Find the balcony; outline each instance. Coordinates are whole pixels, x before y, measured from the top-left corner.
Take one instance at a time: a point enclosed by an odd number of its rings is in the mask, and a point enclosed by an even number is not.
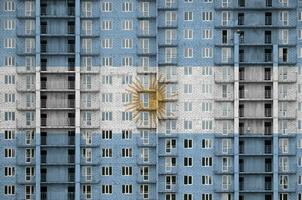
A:
[[[62,45],[55,48],[51,48],[47,46],[50,46],[46,44],[41,44],[41,53],[42,55],[55,56],[59,56],[74,55],[75,53],[75,45],[73,44],[71,44],[63,46]]]
[[[75,88],[75,81],[60,81],[56,82],[52,81],[41,81],[41,90],[50,91],[59,91],[74,90]]]
[[[74,18],[75,14],[75,8],[73,7],[67,7],[66,10],[58,10],[52,9],[46,6],[41,6],[40,8],[40,12],[41,18],[68,18]]]
[[[69,118],[58,120],[60,119],[53,120],[49,120],[46,118],[41,118],[41,127],[48,128],[59,128],[70,127],[74,127],[75,125],[75,118]]]
[[[41,99],[41,109],[46,110],[57,110],[74,109],[75,107],[75,100],[73,99],[69,99],[63,100],[65,99],[59,99],[55,101],[53,101],[45,99]]]
[[[41,192],[41,200],[56,200],[61,199],[74,200],[75,198],[75,193],[73,192]]]
[[[164,1],[160,1],[158,4],[158,10],[161,11],[169,11],[176,10],[178,9],[178,5],[177,1],[170,1],[172,2]]]

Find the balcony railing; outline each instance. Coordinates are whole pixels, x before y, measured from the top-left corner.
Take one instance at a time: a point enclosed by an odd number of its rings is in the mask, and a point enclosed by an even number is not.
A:
[[[60,100],[52,101],[45,99],[41,99],[41,108],[59,109],[60,108],[75,108],[75,100],[73,99],[67,99],[63,100],[65,99]]]
[[[56,89],[60,90],[65,89],[75,89],[75,81],[66,81],[68,82],[64,81],[63,83],[61,82],[53,82],[41,81],[41,89]]]
[[[272,145],[266,145],[265,144],[264,149],[265,154],[271,154],[272,152]]]
[[[67,120],[62,120],[50,123],[47,122],[47,118],[41,118],[41,126],[57,126],[55,127],[60,126],[75,126],[75,118],[68,117]]]

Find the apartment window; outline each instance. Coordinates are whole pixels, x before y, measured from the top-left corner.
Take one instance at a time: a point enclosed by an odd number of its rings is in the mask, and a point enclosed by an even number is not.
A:
[[[112,66],[113,61],[112,57],[103,57],[102,60],[102,66],[107,67]]]
[[[102,157],[105,158],[111,158],[112,156],[112,149],[110,148],[103,148],[102,151]]]
[[[202,146],[201,144],[202,149],[211,149],[213,145],[213,143],[211,139],[202,139]]]
[[[244,25],[244,13],[238,13],[238,25]]]
[[[15,156],[15,149],[9,148],[5,148],[4,151],[5,158],[14,158]]]
[[[288,44],[288,41],[289,33],[287,29],[281,29],[283,30],[279,30],[279,39],[282,45],[283,44]]]
[[[222,57],[221,56],[221,61],[224,63],[228,63],[231,59],[231,48],[221,48],[221,53],[222,51],[221,55]]]
[[[82,31],[83,31],[85,35],[92,35],[92,21],[90,20],[83,20],[82,23]]]
[[[5,66],[10,67],[15,66],[15,57],[9,56],[7,57],[5,57],[4,64]]]
[[[185,29],[184,32],[184,39],[193,39],[193,30],[191,29]],[[173,37],[174,39],[176,38],[174,37]]]
[[[15,112],[4,112],[4,120],[7,121],[15,121]]]
[[[16,46],[16,40],[13,38],[5,38],[4,41],[4,48],[15,48]]]
[[[168,11],[166,12],[165,13],[165,24],[166,26],[170,26],[174,25],[174,24],[176,21],[177,17],[177,13],[174,11]]]
[[[213,19],[213,13],[208,11],[204,11],[203,13],[202,11],[202,20],[205,21],[212,21]]]
[[[184,58],[193,58],[193,48],[185,48],[184,51]]]
[[[184,139],[184,148],[187,149],[192,149],[193,147],[193,140],[191,139]]]
[[[4,139],[7,140],[14,140],[15,138],[15,131],[11,130],[5,130],[4,133]]]
[[[132,112],[122,112],[122,121],[131,121],[132,119]]]
[[[173,63],[171,62],[175,61],[175,59],[177,56],[177,49],[175,48],[165,48],[165,62],[168,63]]]
[[[201,107],[201,111],[204,112],[211,112],[212,110],[212,102],[202,102]]]
[[[111,12],[112,10],[112,2],[102,2],[102,9],[101,7],[102,11],[103,12]]]
[[[186,11],[185,13],[184,11],[184,21],[193,21],[193,12]]]
[[[207,131],[212,130],[213,126],[212,124],[212,120],[202,120],[202,130]]]
[[[201,200],[212,200],[212,194],[208,193],[203,193],[201,196]],[[224,199],[223,198],[223,200],[224,200]]]
[[[132,173],[132,167],[130,166],[122,166],[122,173],[120,173],[124,176],[132,176],[133,171]]]
[[[82,13],[83,17],[91,17],[92,15],[92,2],[88,2],[89,1],[85,2],[82,2]]]
[[[4,175],[7,177],[11,177],[15,176],[15,167],[9,166],[8,167],[4,167]]]
[[[288,175],[281,175],[280,178],[280,185],[282,189],[288,189],[288,183],[289,185],[288,180]]]
[[[101,25],[101,29],[105,31],[112,30],[112,20],[102,20]]]
[[[302,200],[302,193],[298,193],[298,199],[296,200]]]
[[[188,112],[191,111],[192,111],[192,102],[184,102],[184,111]]]
[[[140,27],[139,25],[140,29],[140,33],[144,34],[145,35],[149,35],[150,33],[150,24],[148,20],[141,20],[140,23]]]
[[[123,39],[122,42],[122,48],[129,49],[133,47],[133,40],[131,39],[125,38],[127,39]]]
[[[231,150],[231,140],[229,139],[223,139],[222,142],[222,153],[226,154],[230,152],[229,151]]]
[[[202,32],[202,38],[205,39],[212,39],[213,37],[213,30],[211,29],[203,29]]]
[[[13,0],[5,0],[4,5],[4,11],[15,11],[15,1]]]
[[[15,185],[5,185],[4,188],[4,194],[7,195],[15,195]]]
[[[279,14],[279,19],[281,23],[281,25],[286,26],[288,26],[289,25],[288,20],[289,19],[288,16],[288,12],[286,11],[281,11]]]
[[[125,194],[131,194],[132,192],[132,185],[122,185],[122,193]]]
[[[4,30],[15,30],[16,25],[16,21],[11,19],[8,19],[4,21]]]
[[[112,75],[103,75],[102,78],[102,84],[107,85],[112,85]]]
[[[231,18],[231,13],[226,11],[223,11],[221,17],[222,17],[221,22],[222,26],[226,26],[229,25],[229,22]]]
[[[165,30],[165,44],[171,44],[176,41],[177,33],[176,31],[172,29],[167,29],[169,30]],[[184,39],[191,39],[193,38],[193,30],[191,29],[185,29],[184,32]],[[190,38],[191,36],[192,38]]]
[[[193,0],[184,0],[185,3],[193,3]]]
[[[82,192],[85,199],[91,199],[92,195],[92,190],[91,185],[83,185],[82,188]]]
[[[202,48],[202,57],[205,58],[212,58],[213,56],[213,49],[211,48]]]
[[[184,84],[184,93],[187,94],[191,94],[192,92],[192,84]]]
[[[202,185],[211,185],[212,183],[212,177],[210,176],[203,176],[202,175],[201,180]]]
[[[132,6],[132,2],[128,1],[127,2],[123,2],[122,5],[122,11],[125,12],[132,12],[133,8]]]
[[[184,185],[192,185],[193,183],[193,177],[191,176],[186,175],[185,177],[184,175]]]
[[[184,166],[187,167],[192,167],[193,165],[193,158],[191,157],[184,157]]]
[[[288,60],[288,49],[286,48],[279,48],[279,58],[280,58],[282,62],[287,62]],[[302,51],[298,52],[301,53],[301,52]]]
[[[192,75],[192,67],[184,67],[184,75]]]
[[[124,103],[128,103],[132,101],[132,97],[131,93],[123,93],[122,96],[122,102]]]
[[[272,0],[266,0],[266,7],[272,7]]]
[[[112,194],[112,185],[102,185],[102,194]]]
[[[122,151],[122,157],[124,158],[128,158],[132,157],[132,148],[123,148]]]
[[[102,121],[112,121],[112,112],[106,111],[108,112],[102,112]]]
[[[222,189],[224,190],[228,190],[231,184],[231,177],[228,175],[223,175],[222,178]]]
[[[105,38],[107,39],[102,39],[101,42],[101,47],[105,49],[111,49],[113,47],[113,43],[111,38]]]
[[[201,162],[201,166],[204,167],[211,167],[212,165],[212,157],[202,157]]]
[[[265,15],[265,25],[272,25],[272,13],[268,12],[266,12]]]
[[[111,140],[112,138],[112,130],[102,130],[102,139],[105,140]]]
[[[111,176],[112,174],[112,167],[110,166],[103,166],[101,170],[102,174],[101,172],[102,176]]]
[[[133,21],[131,20],[126,20],[122,21],[122,30],[127,30],[125,31],[133,30]]]

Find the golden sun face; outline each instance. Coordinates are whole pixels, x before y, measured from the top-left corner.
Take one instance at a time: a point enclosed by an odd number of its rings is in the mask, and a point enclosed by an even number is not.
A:
[[[159,80],[154,76],[149,76],[149,84],[144,85],[141,80],[137,76],[135,79],[129,86],[127,90],[132,96],[132,101],[126,105],[126,110],[132,112],[132,117],[135,122],[140,124],[140,125],[144,123],[142,119],[144,114],[148,114],[148,119],[150,123],[149,126],[156,126],[158,119],[163,118],[165,111],[165,85]]]

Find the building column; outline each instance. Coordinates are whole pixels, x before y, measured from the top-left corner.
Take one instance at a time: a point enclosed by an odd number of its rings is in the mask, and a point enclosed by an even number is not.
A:
[[[234,188],[234,200],[239,200],[239,34],[235,32],[234,37],[234,178],[233,182]]]
[[[278,104],[278,99],[279,95],[278,86],[278,75],[279,77],[278,68],[278,54],[279,56],[278,49],[278,45],[273,45],[273,96],[273,198],[274,200],[278,200],[279,198],[279,193],[278,195],[279,187],[279,176],[278,178],[279,163],[278,150],[279,152],[278,137],[279,132],[278,111],[279,113]]]
[[[40,110],[40,0],[36,0],[35,5],[35,56],[36,54],[35,61],[36,66],[35,69],[35,79],[36,77],[35,84],[35,113],[36,117],[35,142],[35,182],[36,182],[35,187],[35,198],[36,200],[40,200],[41,199],[41,195],[40,186],[41,188],[40,179],[41,175],[40,158],[41,154],[40,153],[40,131],[41,133],[40,126],[40,119],[41,115]]]
[[[80,77],[80,26],[81,28],[80,19],[80,15],[81,11],[80,0],[76,0],[75,5],[75,107],[76,111],[75,112],[75,145],[75,200],[80,200],[81,193],[80,182],[81,172],[80,163],[81,157],[80,150],[81,152],[80,143],[81,134],[80,131],[80,82],[81,84]]]

